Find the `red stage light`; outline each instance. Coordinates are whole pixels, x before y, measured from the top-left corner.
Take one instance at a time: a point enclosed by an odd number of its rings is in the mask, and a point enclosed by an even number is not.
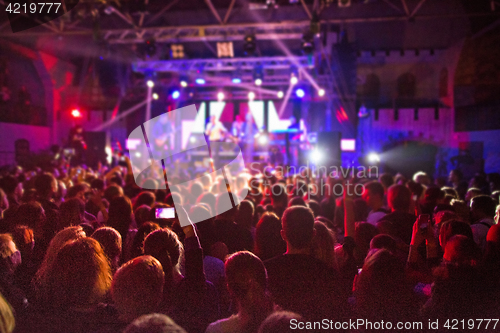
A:
[[[75,118],[80,118],[82,116],[81,112],[77,109],[73,109],[71,112],[71,115]]]

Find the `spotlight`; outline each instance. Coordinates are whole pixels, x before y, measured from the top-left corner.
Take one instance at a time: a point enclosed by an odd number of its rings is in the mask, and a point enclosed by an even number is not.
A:
[[[314,50],[314,33],[310,31],[307,31],[307,32],[303,34],[302,41],[302,49],[305,54],[311,54]]]
[[[204,85],[206,83],[205,79],[201,78],[197,78],[195,81],[196,83],[200,85]]]
[[[234,77],[236,78],[232,78],[232,83],[238,84],[242,82],[241,79],[242,78],[238,78]]]
[[[266,134],[261,133],[258,138],[258,143],[263,146],[267,144],[268,142],[268,138]]]
[[[152,80],[148,80],[147,82],[147,86],[150,88],[153,88],[154,86],[154,82]]]
[[[256,40],[255,35],[251,34],[244,36],[244,47],[243,45],[244,53],[247,55],[252,55],[255,53],[256,47]]]
[[[293,85],[297,84],[298,82],[298,78],[294,75],[292,75],[290,79],[290,83]]]
[[[172,92],[172,98],[174,99],[178,99],[180,96],[180,92],[177,90],[176,90]]]
[[[380,162],[380,158],[378,154],[374,152],[367,154],[367,158],[368,162],[372,163],[376,163]]]
[[[78,118],[82,117],[82,116],[81,112],[77,109],[73,109],[71,112],[71,114],[74,118]]]
[[[185,47],[181,44],[171,44],[170,46],[171,58],[174,59],[181,59],[185,57],[184,48]]]
[[[258,78],[254,80],[256,81],[254,82],[256,86],[261,86],[262,84],[262,79]]]
[[[281,99],[282,97],[283,99],[284,95],[283,91],[278,91],[277,96],[277,97]]]
[[[318,96],[323,97],[325,94],[325,90],[321,88],[318,90]]]
[[[321,152],[319,150],[315,149],[310,154],[310,158],[313,163],[317,164],[322,160],[323,156]]]
[[[186,80],[181,80],[180,83],[181,87],[185,87],[184,88],[188,86],[188,84]]]
[[[218,92],[217,97],[219,101],[223,101],[225,97],[225,96],[223,92]]]
[[[159,97],[157,93],[153,93],[152,96],[152,97],[154,100],[158,100]]]
[[[190,142],[193,143],[197,142],[196,141],[196,138],[193,136],[190,137]]]
[[[250,100],[254,100],[255,98],[255,93],[251,91],[251,92],[248,93],[248,99]]]
[[[253,76],[254,81],[255,85],[259,86],[262,85],[263,79],[264,73],[263,75],[264,70],[262,65],[259,64],[254,67]]]
[[[295,91],[297,92],[295,92],[297,97],[302,98],[305,96],[305,93],[303,89],[300,88]]]

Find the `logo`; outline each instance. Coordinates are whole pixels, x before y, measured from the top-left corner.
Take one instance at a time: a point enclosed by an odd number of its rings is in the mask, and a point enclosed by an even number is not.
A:
[[[213,180],[218,180],[225,183],[226,187],[220,186],[217,198],[218,202],[217,209],[219,214],[229,210],[236,206],[246,197],[248,190],[243,190],[239,193],[235,193],[235,179],[243,170],[245,166],[241,150],[236,143],[228,142],[220,142],[201,140],[186,140],[184,147],[174,142],[183,138],[182,131],[177,129],[183,126],[175,126],[185,120],[196,118],[197,112],[195,105],[190,105],[161,115],[146,122],[132,131],[128,138],[128,145],[135,182],[141,187],[147,189],[156,189],[151,187],[151,182],[143,182],[149,178],[154,178],[159,185],[158,189],[166,189],[168,185],[172,193],[178,193],[179,196],[173,195],[174,206],[180,207],[181,194],[175,190],[183,187],[188,188],[200,178],[208,175]],[[198,166],[196,172],[198,178],[190,179],[182,172],[186,165],[193,165],[193,156],[201,156],[210,157],[211,163],[204,166]],[[206,219],[206,215],[189,214],[190,222],[197,223]],[[186,226],[191,223],[178,213],[180,226]]]

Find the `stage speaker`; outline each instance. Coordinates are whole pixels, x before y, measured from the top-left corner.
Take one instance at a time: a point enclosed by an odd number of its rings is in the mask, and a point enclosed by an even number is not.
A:
[[[106,154],[105,150],[106,142],[106,132],[85,132],[85,139],[87,146],[85,153],[85,164],[93,168],[97,167],[99,161],[104,164],[106,161]]]
[[[341,137],[341,133],[337,131],[331,131],[329,132],[319,132],[317,139],[317,148],[319,153],[321,157],[319,161],[318,166],[327,166],[325,167],[334,166],[341,166],[341,150],[340,145]]]

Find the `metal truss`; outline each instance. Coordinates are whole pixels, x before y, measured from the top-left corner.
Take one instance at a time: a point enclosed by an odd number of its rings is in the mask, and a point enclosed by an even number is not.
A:
[[[253,33],[258,40],[295,39],[300,39],[310,25],[310,21],[302,21],[298,22],[267,23],[257,24],[238,24],[193,26],[162,27],[135,29],[108,30],[104,32],[104,39],[111,44],[125,44],[142,43],[147,39],[154,39],[158,42],[189,42],[212,41],[242,41],[246,34]]]
[[[309,62],[308,56],[281,56],[279,57],[260,57],[238,58],[202,59],[178,60],[146,61],[141,61],[134,63],[133,68],[135,72],[178,72],[185,73],[189,71],[199,70],[216,72],[225,71],[246,70],[252,70],[257,66],[261,66],[266,69],[271,69],[275,70],[280,69],[289,69],[293,66],[300,68],[313,68],[314,64]]]

